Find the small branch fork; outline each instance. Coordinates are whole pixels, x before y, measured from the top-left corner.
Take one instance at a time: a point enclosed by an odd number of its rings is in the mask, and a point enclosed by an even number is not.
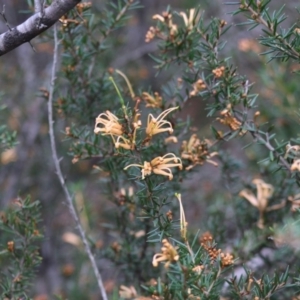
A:
[[[35,8],[35,14],[30,17],[23,23],[15,27],[11,28],[8,24],[5,15],[5,7],[3,7],[2,13],[0,13],[6,24],[9,30],[6,32],[0,35],[0,56],[16,48],[24,43],[30,42],[32,39],[48,29],[58,21],[61,17],[67,13],[77,5],[82,0],[56,0],[52,1],[51,5],[44,9],[44,0],[34,0]]]
[[[99,272],[95,258],[92,253],[87,238],[86,234],[82,226],[77,212],[73,202],[72,197],[67,187],[60,165],[60,161],[57,154],[55,137],[54,133],[53,108],[53,98],[56,76],[56,69],[58,61],[58,44],[59,44],[57,36],[57,27],[55,24],[54,29],[54,51],[52,71],[51,76],[51,80],[49,92],[48,107],[48,115],[49,131],[51,146],[52,154],[57,175],[66,197],[66,202],[70,212],[76,224],[76,226],[79,232],[84,245],[85,250],[89,258],[92,265],[92,268],[96,277],[100,292],[103,300],[108,300],[106,293],[100,272]]]

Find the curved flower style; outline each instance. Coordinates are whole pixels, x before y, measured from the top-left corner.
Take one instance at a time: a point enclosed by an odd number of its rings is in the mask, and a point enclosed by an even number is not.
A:
[[[189,10],[189,14],[188,18],[187,15],[185,12],[180,12],[180,15],[182,16],[185,26],[189,29],[187,30],[192,30],[194,26],[196,13],[195,12],[195,8]]]
[[[120,148],[120,147],[125,149],[128,150],[132,150],[134,149],[134,145],[131,141],[127,139],[122,136],[118,136],[117,141],[116,139],[115,145],[116,149]]]
[[[96,119],[96,125],[95,123],[94,133],[96,134],[100,133],[103,135],[112,135],[119,136],[123,134],[123,128],[121,124],[119,123],[119,119],[113,114],[109,111],[108,110],[104,113],[101,113]],[[99,126],[99,125],[104,125],[100,127]]]
[[[151,114],[148,115],[148,120],[146,129],[146,133],[148,138],[152,138],[153,135],[163,132],[167,132],[167,130],[170,134],[174,131],[170,122],[163,119],[169,114],[169,113],[179,108],[177,107],[172,107],[174,108],[170,108],[164,111],[156,118]]]
[[[166,261],[165,268],[168,268],[171,263],[179,260],[179,256],[175,248],[169,243],[167,239],[163,239],[162,242],[163,246],[161,249],[162,253],[158,253],[154,255],[152,262],[153,266],[156,267],[157,267],[159,262]]]
[[[180,171],[182,168],[182,164],[181,159],[177,157],[172,153],[168,153],[162,157],[160,156],[155,158],[150,162],[144,161],[144,165],[136,164],[131,164],[125,167],[124,170],[128,169],[129,167],[133,167],[135,166],[141,168],[142,175],[142,179],[146,178],[144,177],[148,175],[149,175],[153,172],[154,174],[166,176],[171,180],[173,179],[173,175],[171,169],[169,168],[175,167],[179,167]]]
[[[152,19],[157,20],[158,20],[163,23],[164,23],[168,26],[169,30],[171,36],[174,36],[178,31],[177,25],[172,23],[172,14],[168,12],[163,12],[162,15],[157,14],[152,17]]]

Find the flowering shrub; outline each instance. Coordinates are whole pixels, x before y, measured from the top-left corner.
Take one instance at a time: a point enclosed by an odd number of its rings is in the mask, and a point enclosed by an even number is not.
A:
[[[91,13],[91,3],[82,4],[60,20],[61,25],[54,28],[54,64],[49,91],[42,90],[49,104],[49,125],[52,150],[57,174],[64,191],[70,211],[83,242],[70,242],[87,253],[103,299],[235,299],[297,299],[299,292],[298,255],[299,245],[293,241],[299,237],[299,201],[300,141],[287,116],[283,117],[289,136],[280,133],[280,126],[270,126],[269,118],[274,118],[270,107],[276,106],[271,102],[264,108],[260,99],[269,99],[264,95],[260,96],[254,92],[255,86],[226,54],[226,35],[231,30],[226,21],[216,18],[208,20],[201,6],[178,12],[170,8],[152,17],[153,23],[145,35],[145,43],[157,41],[157,51],[151,55],[160,73],[168,72],[167,67],[177,71],[168,83],[161,86],[161,92],[147,90],[126,72],[105,65],[103,58],[113,46],[112,32],[126,24],[128,11],[139,7],[132,1],[119,1],[117,5],[113,4],[102,14]],[[232,15],[244,15],[249,20],[245,23],[252,29],[263,25],[264,35],[258,38],[266,57],[276,65],[299,62],[300,52],[299,30],[295,24],[285,31],[278,26],[284,21],[283,7],[272,13],[268,1],[242,0],[232,4],[235,10]],[[52,108],[66,125],[65,136],[73,168],[84,160],[92,162],[88,169],[98,176],[95,189],[100,195],[98,201],[109,200],[111,209],[99,217],[91,214],[95,230],[82,221],[81,207],[76,207],[60,167],[55,145]],[[185,184],[192,177],[196,178],[198,172],[204,172],[211,197],[200,195],[203,211],[200,229],[191,212],[197,213],[193,206],[192,194]],[[207,112],[210,130],[205,132],[193,126],[182,113],[190,101],[205,103],[200,107]],[[240,51],[257,51],[261,47],[244,39],[239,46]],[[278,114],[297,107],[296,102],[288,108],[277,99],[282,108]],[[109,278],[104,271],[110,267],[119,273]],[[241,163],[237,149],[243,149],[246,156]],[[6,246],[8,252],[13,252],[14,247],[11,243]],[[59,66],[57,56],[60,51],[63,55]],[[217,173],[222,179],[218,182],[213,180]],[[3,292],[6,297],[15,291]],[[290,81],[299,74],[292,74]],[[108,283],[113,280],[112,288]]]

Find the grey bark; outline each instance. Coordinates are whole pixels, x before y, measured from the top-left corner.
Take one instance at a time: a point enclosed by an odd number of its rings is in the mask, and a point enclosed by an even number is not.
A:
[[[76,6],[82,0],[55,0],[51,5],[41,12],[36,13],[21,24],[15,27],[10,29],[4,33],[0,35],[0,56],[4,55],[5,53],[9,52],[24,43],[29,42],[35,37],[48,29],[53,25],[64,15]]]

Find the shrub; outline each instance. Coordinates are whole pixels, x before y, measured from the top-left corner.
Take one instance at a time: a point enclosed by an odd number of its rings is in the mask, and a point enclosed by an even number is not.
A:
[[[298,299],[298,238],[300,142],[296,132],[298,106],[294,95],[298,90],[296,68],[300,55],[299,29],[295,23],[285,30],[280,27],[286,19],[283,7],[273,11],[270,1],[241,0],[237,3],[228,3],[234,6],[233,16],[243,14],[247,19],[242,30],[263,27],[263,35],[258,37],[259,44],[250,39],[240,40],[238,49],[245,58],[260,52],[265,55],[258,58],[260,67],[255,76],[261,90],[261,96],[248,76],[241,75],[240,69],[228,54],[225,42],[232,29],[224,19],[208,18],[200,6],[179,12],[169,7],[163,12],[152,17],[153,23],[145,37],[146,43],[157,41],[157,51],[151,55],[160,76],[170,76],[170,80],[160,86],[159,92],[143,86],[137,78],[106,64],[115,54],[110,50],[118,47],[114,31],[128,25],[128,11],[141,8],[134,1],[119,1],[93,13],[90,2],[81,3],[60,20],[61,24],[54,27],[54,58],[50,88],[40,90],[48,101],[48,110],[51,145],[56,171],[66,197],[66,202],[83,242],[83,249],[75,236],[64,239],[88,255],[103,299],[107,299],[107,293],[114,299],[257,299]],[[64,178],[56,148],[53,124],[53,107],[57,116],[65,126],[65,143],[75,169],[84,160],[90,160],[89,171],[93,171],[96,181],[88,177],[90,203],[78,203],[71,195],[77,191]],[[199,197],[203,211],[201,225],[192,217],[195,204],[185,182],[191,179],[206,181],[207,193],[202,192]],[[207,113],[206,131],[194,126],[183,110],[191,103]],[[78,292],[74,286],[72,297],[88,298],[97,291],[89,273],[88,280],[92,285]],[[7,297],[19,297],[18,291],[5,284],[2,293]],[[101,216],[97,215],[95,200],[105,202],[108,209],[101,205]],[[104,270],[109,266],[119,274],[109,278]],[[37,255],[32,261],[32,267],[36,267]],[[202,179],[196,176],[201,171]],[[269,90],[272,85],[276,92]]]

